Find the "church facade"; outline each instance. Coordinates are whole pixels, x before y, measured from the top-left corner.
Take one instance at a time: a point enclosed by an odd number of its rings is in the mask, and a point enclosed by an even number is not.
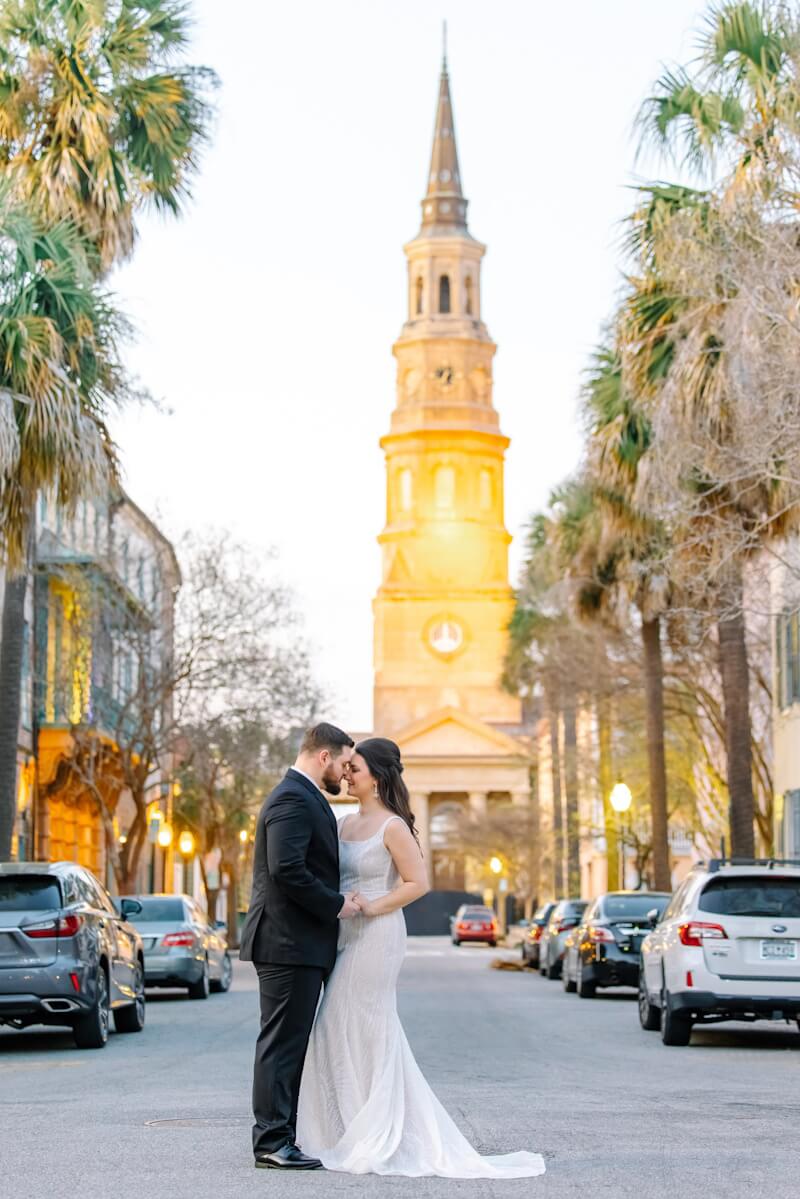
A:
[[[406,765],[406,777],[433,885],[446,889],[480,885],[479,877],[466,878],[457,857],[446,851],[446,829],[466,806],[480,816],[495,803],[530,803],[530,756],[522,735],[520,703],[499,686],[513,601],[508,572],[509,535],[504,520],[504,456],[509,443],[501,431],[493,399],[492,361],[496,350],[482,317],[481,266],[486,248],[469,233],[457,151],[447,64],[442,64],[430,169],[419,234],[404,247],[407,260],[407,317],[393,351],[397,364],[397,393],[390,428],[381,443],[386,463],[386,524],[381,534],[382,580],[374,602],[374,730],[399,742]]]

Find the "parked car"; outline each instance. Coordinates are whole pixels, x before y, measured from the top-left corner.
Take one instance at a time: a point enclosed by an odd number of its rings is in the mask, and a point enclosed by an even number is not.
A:
[[[69,1026],[78,1048],[102,1048],[108,1040],[110,1012],[118,1033],[140,1032],[145,1025],[144,958],[141,937],[128,919],[140,908],[136,901],[122,901],[118,909],[100,882],[85,867],[69,862],[51,863],[0,863],[0,1023],[19,1028],[42,1024]]]
[[[539,972],[551,979],[558,979],[561,974],[565,938],[568,932],[578,926],[581,917],[589,902],[580,898],[560,899],[555,905],[540,938],[539,959]]]
[[[206,999],[211,991],[227,992],[232,982],[232,969],[224,923],[211,924],[199,905],[189,895],[156,894],[133,896],[141,909],[134,918],[144,945],[145,982],[148,987],[186,988],[191,999]]]
[[[562,977],[564,990],[577,993],[583,998],[593,997],[598,987],[623,986],[638,987],[641,943],[651,928],[652,911],[661,914],[670,900],[670,893],[652,892],[618,891],[604,894],[592,902],[584,913],[580,925],[566,938],[563,962]]]
[[[527,931],[521,945],[521,956],[523,964],[538,968],[539,964],[540,943],[544,929],[555,906],[555,902],[551,901],[538,908],[529,923]]]
[[[659,1030],[666,1045],[688,1045],[693,1025],[731,1020],[783,1019],[800,1023],[800,861],[774,860],[731,861],[720,859],[695,867],[677,891],[659,920],[653,913],[653,930],[644,938],[639,986],[639,1017],[644,1030]]]
[[[498,925],[494,912],[487,907],[478,905],[462,905],[457,911],[453,919],[451,927],[451,939],[453,944],[458,946],[465,942],[484,942],[493,947],[497,945]]]

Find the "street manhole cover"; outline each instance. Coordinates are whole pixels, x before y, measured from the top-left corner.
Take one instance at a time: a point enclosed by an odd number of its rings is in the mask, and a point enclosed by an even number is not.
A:
[[[252,1116],[221,1116],[217,1117],[179,1118],[149,1120],[144,1122],[146,1127],[161,1127],[170,1128],[193,1127],[233,1127],[245,1123],[252,1123]]]

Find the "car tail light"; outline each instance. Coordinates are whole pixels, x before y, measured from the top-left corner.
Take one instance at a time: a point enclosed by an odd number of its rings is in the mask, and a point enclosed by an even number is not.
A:
[[[162,944],[166,947],[193,947],[195,943],[195,938],[193,933],[189,931],[167,933],[163,938]]]
[[[679,927],[679,936],[681,943],[685,946],[701,947],[706,939],[727,939],[727,935],[723,927],[718,924],[693,921]]]
[[[692,971],[686,971],[686,984],[687,988],[693,987],[693,976]]]
[[[590,927],[588,931],[590,940],[594,942],[611,943],[615,943],[615,938],[610,928],[600,925]]]
[[[68,915],[27,926],[22,930],[29,938],[38,939],[74,936],[83,924],[83,918],[75,914]]]
[[[73,972],[69,975],[72,986],[75,992],[80,992],[80,981],[77,973]]]
[[[535,941],[539,941],[541,938],[543,930],[541,926],[536,925],[529,931],[529,936],[530,940]]]
[[[559,933],[576,927],[577,921],[573,920],[565,920],[560,922],[556,926],[556,932]]]

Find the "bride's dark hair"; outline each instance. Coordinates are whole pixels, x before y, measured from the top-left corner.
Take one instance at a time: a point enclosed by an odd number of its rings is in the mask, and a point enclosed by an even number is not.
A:
[[[399,747],[391,740],[379,736],[367,739],[356,746],[356,752],[364,758],[370,773],[376,782],[380,800],[391,812],[401,817],[407,825],[419,845],[419,839],[415,826],[415,818],[411,808],[408,790],[402,778],[403,768]]]

